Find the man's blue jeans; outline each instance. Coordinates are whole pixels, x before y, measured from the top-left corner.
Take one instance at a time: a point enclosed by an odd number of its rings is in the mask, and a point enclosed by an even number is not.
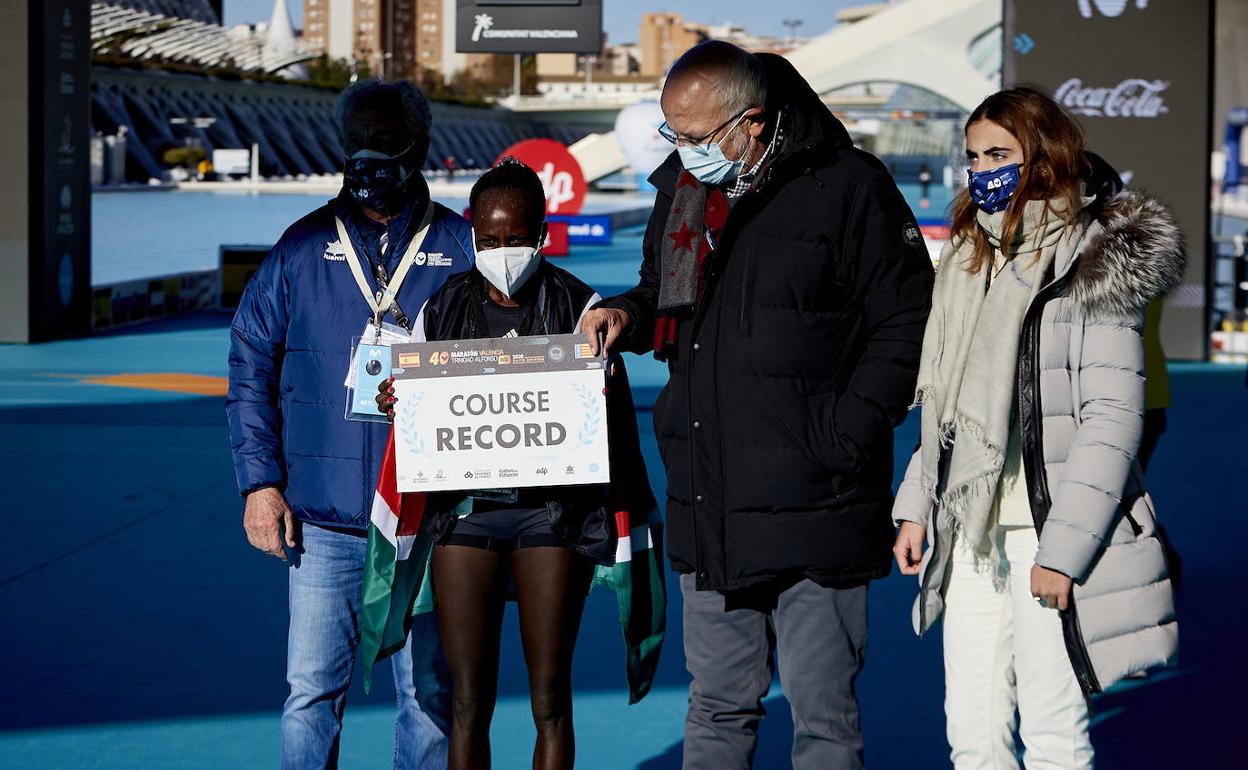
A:
[[[289,578],[288,698],[282,716],[282,766],[287,770],[337,767],[342,718],[359,640],[359,617],[366,538],[303,523],[299,548],[291,555]],[[416,617],[406,647],[390,658],[399,708],[396,723],[394,767],[406,770],[441,770],[446,767],[450,718],[450,681],[442,654],[434,613]]]

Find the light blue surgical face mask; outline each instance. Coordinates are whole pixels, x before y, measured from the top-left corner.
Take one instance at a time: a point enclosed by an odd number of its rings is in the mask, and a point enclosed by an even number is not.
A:
[[[684,168],[702,183],[714,186],[732,183],[740,173],[745,155],[749,149],[748,142],[741,157],[734,161],[727,158],[723,152],[719,142],[707,142],[703,144],[679,146],[678,153]],[[742,114],[725,135],[725,140],[739,125],[745,114]]]

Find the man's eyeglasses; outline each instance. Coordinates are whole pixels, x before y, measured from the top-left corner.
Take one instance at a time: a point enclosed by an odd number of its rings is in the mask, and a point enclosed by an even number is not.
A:
[[[657,129],[662,137],[674,145],[683,142],[688,145],[700,145],[746,113],[751,108],[747,107],[734,114],[714,129],[699,137],[683,136],[674,131],[665,120]]]

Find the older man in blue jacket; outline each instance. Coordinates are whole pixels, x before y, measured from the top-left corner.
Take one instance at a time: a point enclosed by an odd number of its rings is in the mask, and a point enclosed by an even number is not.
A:
[[[420,171],[428,152],[431,115],[426,98],[408,82],[385,84],[372,81],[352,85],[339,98],[337,116],[345,158],[344,187],[337,197],[290,226],[248,285],[231,328],[227,408],[237,480],[245,500],[244,529],[253,547],[288,562],[290,616],[287,673],[291,691],[281,719],[283,768],[336,767],[343,710],[354,663],[368,517],[389,426],[346,420],[345,389],[352,339],[364,335],[366,322],[404,326],[448,276],[472,267],[471,226],[457,214],[433,202]],[[398,701],[395,767],[434,768],[446,766],[449,689],[435,627],[416,623],[405,651],[392,658]]]

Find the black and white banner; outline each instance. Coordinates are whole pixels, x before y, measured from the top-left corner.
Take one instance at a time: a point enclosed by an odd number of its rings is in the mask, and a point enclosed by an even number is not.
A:
[[[490,489],[604,483],[610,480],[603,360],[591,354],[584,334],[403,344],[392,346],[394,386],[396,395],[395,432],[398,491],[402,492]]]
[[[598,54],[602,48],[602,0],[457,0],[456,51],[463,53],[575,53]]]
[[[1049,92],[1078,118],[1085,130],[1089,149],[1103,157],[1120,172],[1128,186],[1155,196],[1171,208],[1184,231],[1190,252],[1185,281],[1168,299],[1161,335],[1169,357],[1205,359],[1208,345],[1207,272],[1209,249],[1210,132],[1213,4],[1210,0],[1006,0],[1004,8],[1004,46],[1003,79],[1005,86],[1033,84]]]
[[[29,288],[29,341],[40,341],[87,334],[91,329],[91,246],[89,149],[90,125],[90,4],[79,0],[48,0],[29,4],[31,59],[29,71],[30,171],[28,178],[11,180],[13,184],[28,184],[31,213]]]

